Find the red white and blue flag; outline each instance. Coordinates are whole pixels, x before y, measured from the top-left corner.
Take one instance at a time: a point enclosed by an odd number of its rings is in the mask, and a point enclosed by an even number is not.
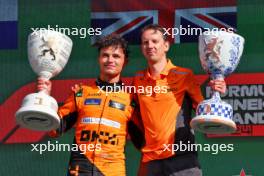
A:
[[[233,28],[236,32],[236,22],[237,14],[236,0],[220,0],[216,1],[210,0],[190,0],[186,1],[158,0],[139,0],[141,1],[129,0],[123,1],[118,3],[112,0],[97,0],[91,2],[91,27],[96,28],[102,28],[102,36],[104,36],[113,33],[121,34],[131,44],[136,44],[140,43],[140,31],[145,25],[157,23],[168,29],[176,28],[180,29],[180,27],[185,28],[203,28],[201,29],[210,28],[208,29],[217,28]],[[170,42],[177,43],[196,42],[198,35],[194,35],[190,33],[190,34],[170,36]],[[97,40],[98,36],[93,36],[91,39],[93,44]]]
[[[17,0],[0,0],[0,49],[17,49],[18,43],[18,13]]]

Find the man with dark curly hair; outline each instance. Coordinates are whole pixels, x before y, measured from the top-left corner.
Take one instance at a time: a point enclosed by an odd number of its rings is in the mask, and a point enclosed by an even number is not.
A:
[[[99,176],[103,175],[110,176],[126,176],[125,165],[125,160],[124,149],[126,138],[127,121],[130,120],[134,108],[132,104],[132,95],[123,91],[115,92],[115,90],[119,90],[122,85],[120,77],[122,70],[128,61],[128,49],[127,42],[118,35],[110,35],[101,39],[96,45],[99,52],[98,60],[100,67],[100,73],[98,78],[92,85],[83,85],[80,87],[74,88],[75,92],[65,101],[64,105],[60,107],[58,113],[61,119],[61,128],[55,131],[50,132],[50,136],[59,136],[75,125],[75,133],[74,144],[78,144],[78,151],[72,151],[69,164],[68,175],[72,175]],[[51,88],[51,81],[38,80],[38,90],[45,90],[49,95]],[[113,90],[110,92],[106,92],[109,90]]]

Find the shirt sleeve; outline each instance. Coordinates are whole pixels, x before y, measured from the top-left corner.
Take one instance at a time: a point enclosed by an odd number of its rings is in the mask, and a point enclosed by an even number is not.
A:
[[[48,132],[48,135],[51,137],[58,137],[62,135],[63,133],[67,131],[73,127],[77,120],[77,116],[78,116],[77,110],[76,97],[74,93],[71,93],[73,94],[69,96],[61,107],[59,107],[58,114],[61,119],[60,123],[60,127],[58,129]]]
[[[72,93],[66,100],[63,105],[59,107],[58,114],[60,117],[60,118],[64,119],[65,118],[70,114],[75,112],[77,108],[76,107],[76,98],[74,94]]]
[[[134,111],[133,111],[131,119],[128,122],[127,128],[129,136],[130,139],[136,148],[140,150],[145,144],[146,143],[145,141],[144,128],[143,123],[141,117],[140,111],[140,107],[138,102],[137,95],[135,92],[133,95],[132,106],[134,107]]]
[[[188,94],[192,100],[192,106],[195,110],[198,105],[203,99],[203,98],[200,86],[195,77],[192,71],[188,74],[187,79],[187,85],[188,83],[187,90]]]

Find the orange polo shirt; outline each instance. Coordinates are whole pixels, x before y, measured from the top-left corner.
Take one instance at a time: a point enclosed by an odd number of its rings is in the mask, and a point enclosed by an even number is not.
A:
[[[192,101],[193,108],[196,108],[199,102],[203,100],[202,94],[200,89],[200,85],[197,83],[193,73],[190,69],[174,66],[169,59],[165,69],[161,73],[159,79],[153,80],[150,76],[148,70],[141,71],[137,73],[134,79],[134,84],[137,88],[144,87],[150,90],[150,89],[155,90],[151,95],[137,91],[137,97],[140,108],[141,116],[143,124],[146,143],[142,149],[143,157],[142,161],[145,162],[153,160],[167,158],[175,154],[169,150],[164,151],[164,144],[173,144],[175,139],[176,123],[177,117],[182,105],[185,94],[188,94]],[[160,92],[156,91],[158,90],[162,90]]]

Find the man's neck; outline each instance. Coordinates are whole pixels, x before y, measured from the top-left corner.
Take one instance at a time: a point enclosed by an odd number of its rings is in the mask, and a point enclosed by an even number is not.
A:
[[[155,63],[149,63],[149,72],[151,77],[153,78],[157,78],[161,75],[160,74],[165,68],[167,64],[167,59],[165,58],[163,59],[162,59],[159,61]]]
[[[115,83],[119,82],[120,79],[120,75],[113,77],[106,76],[104,75],[100,75],[100,79],[103,81],[110,83]]]

